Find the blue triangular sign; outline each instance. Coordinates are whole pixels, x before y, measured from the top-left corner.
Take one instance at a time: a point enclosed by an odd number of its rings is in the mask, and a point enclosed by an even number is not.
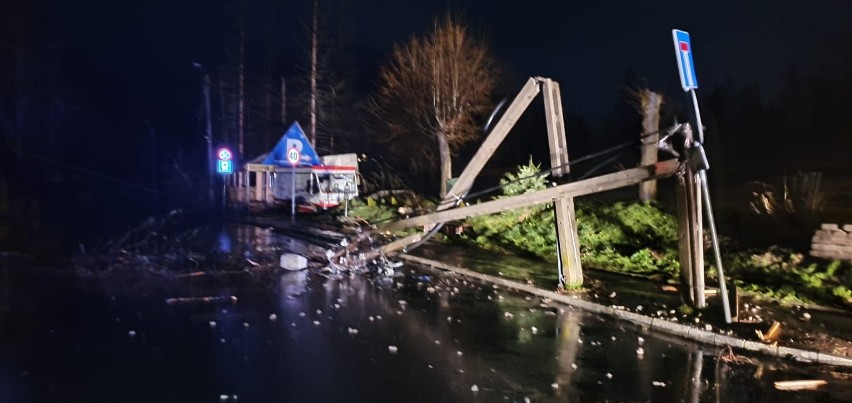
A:
[[[287,160],[287,151],[295,146],[300,152],[300,160],[299,165],[321,165],[321,162],[315,150],[311,147],[310,143],[298,122],[294,122],[271,151],[262,162],[262,164],[286,167],[291,166]]]

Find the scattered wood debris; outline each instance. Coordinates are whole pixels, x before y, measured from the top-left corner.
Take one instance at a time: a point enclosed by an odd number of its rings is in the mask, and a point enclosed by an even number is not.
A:
[[[759,330],[755,330],[758,337],[762,342],[768,344],[777,343],[780,337],[781,333],[781,324],[777,321],[773,321],[773,322],[769,329],[764,333]]]
[[[727,351],[719,354],[719,360],[727,363],[731,363],[739,365],[745,364],[747,363],[752,365],[753,361],[747,357],[735,354],[731,346],[727,346]]]
[[[171,305],[181,304],[204,303],[212,303],[225,302],[236,303],[238,299],[236,296],[207,296],[205,297],[184,297],[170,298],[166,299],[166,304]]]
[[[787,381],[780,381],[774,382],[775,389],[782,390],[793,391],[802,390],[815,389],[828,383],[824,380],[791,380]]]

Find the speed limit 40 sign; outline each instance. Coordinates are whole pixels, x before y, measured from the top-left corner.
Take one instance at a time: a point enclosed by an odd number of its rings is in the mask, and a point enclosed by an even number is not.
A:
[[[294,166],[297,165],[300,159],[300,151],[294,146],[288,150],[287,155],[287,162]]]

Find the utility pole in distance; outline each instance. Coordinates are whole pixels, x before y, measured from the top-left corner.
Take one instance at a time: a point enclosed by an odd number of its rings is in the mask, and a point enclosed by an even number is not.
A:
[[[212,130],[210,106],[210,81],[209,74],[205,71],[203,65],[196,62],[192,65],[202,72],[202,90],[204,101],[205,125],[205,139],[207,143],[207,161],[208,181],[207,185],[208,191],[208,204],[213,208],[214,202],[213,177],[213,157],[212,134]]]

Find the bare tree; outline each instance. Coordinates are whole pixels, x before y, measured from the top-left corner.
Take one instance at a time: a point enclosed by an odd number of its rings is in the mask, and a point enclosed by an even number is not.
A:
[[[434,21],[433,28],[423,37],[412,36],[407,43],[395,46],[390,59],[380,70],[380,87],[377,94],[374,112],[380,120],[386,122],[388,136],[382,140],[394,143],[406,142],[409,146],[423,140],[437,145],[436,149],[440,165],[440,196],[444,196],[447,191],[447,181],[452,175],[451,156],[461,145],[477,138],[479,134],[474,117],[488,110],[498,71],[497,65],[485,43],[471,36],[467,27],[449,15]],[[434,160],[434,153],[424,149],[426,159]]]

